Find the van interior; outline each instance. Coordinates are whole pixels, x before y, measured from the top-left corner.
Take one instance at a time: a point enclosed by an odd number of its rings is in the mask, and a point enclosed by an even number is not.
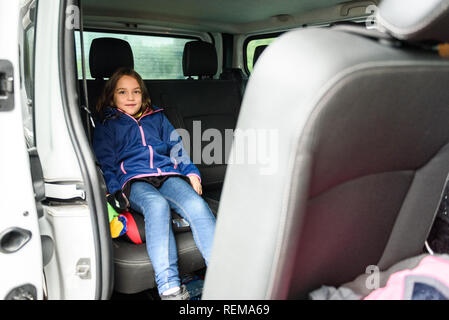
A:
[[[313,26],[328,27],[336,23],[360,23],[365,15],[366,3],[347,3],[343,1],[264,1],[237,1],[230,3],[219,1],[196,1],[192,4],[185,1],[130,1],[95,1],[81,0],[83,30],[75,33],[79,86],[81,102],[89,108],[81,110],[85,132],[91,140],[93,129],[91,116],[95,118],[95,105],[106,81],[118,67],[132,67],[142,75],[154,105],[161,107],[175,128],[187,129],[193,139],[195,122],[200,121],[201,136],[208,129],[218,130],[225,138],[227,129],[235,129],[246,85],[254,64],[268,44],[281,34],[292,28]],[[114,272],[114,297],[128,297],[138,294],[153,297],[155,285],[152,267],[144,244],[135,244],[120,238],[112,241]],[[197,163],[203,181],[203,196],[215,214],[217,214],[226,170],[226,159],[230,146],[224,144],[219,161],[211,164]],[[204,276],[205,264],[194,242],[188,227],[177,228],[174,223],[179,255],[179,267],[181,275],[185,276],[199,273]],[[144,236],[143,216],[135,212],[134,216],[140,232]],[[209,142],[202,141],[201,151]],[[174,219],[181,219],[173,212]],[[188,144],[193,147],[193,141]]]
[[[321,38],[320,42],[341,40],[338,49],[355,65],[359,63],[357,55],[340,47],[350,45],[352,36],[354,48],[369,57],[369,49],[386,59],[406,59],[409,52],[395,56],[393,45],[384,50],[382,43],[391,39],[374,39],[367,27],[373,13],[370,8],[378,6],[380,1],[314,0],[291,1],[287,0],[266,1],[256,0],[222,1],[215,0],[173,1],[140,0],[81,0],[81,27],[75,30],[72,48],[76,66],[77,91],[84,132],[90,143],[94,129],[95,105],[106,81],[118,67],[131,67],[142,75],[153,104],[162,108],[174,127],[188,131],[192,141],[184,141],[190,155],[195,147],[206,150],[210,140],[202,139],[199,147],[193,139],[204,136],[204,131],[213,130],[225,137],[238,127],[249,123],[249,112],[258,113],[257,107],[248,107],[274,95],[279,101],[270,107],[274,113],[295,114],[295,110],[283,98],[284,92],[276,86],[257,86],[272,73],[277,78],[280,68],[291,84],[299,73],[314,80],[322,73],[292,62],[292,69],[285,69],[279,47],[269,52],[269,47],[284,35],[301,30],[312,30],[305,38],[291,36],[291,42]],[[299,221],[289,216],[283,220],[290,222],[286,233],[293,238],[288,246],[295,254],[273,248],[281,262],[284,273],[293,279],[288,290],[278,288],[269,298],[304,298],[307,293],[324,283],[338,285],[351,280],[360,273],[360,266],[379,259],[387,243],[394,247],[392,229],[407,226],[398,214],[406,205],[404,199],[424,188],[424,182],[415,187],[417,172],[435,159],[447,141],[447,130],[436,139],[422,140],[419,135],[429,129],[425,126],[394,134],[393,139],[402,140],[407,135],[426,148],[417,157],[408,151],[398,158],[387,156],[391,150],[376,143],[387,138],[379,131],[393,132],[393,122],[406,126],[409,121],[419,121],[413,116],[408,120],[400,116],[408,113],[407,109],[399,108],[393,113],[391,100],[384,98],[379,113],[347,109],[348,117],[340,117],[336,108],[321,116],[319,126],[331,128],[336,135],[316,134],[316,157],[320,159],[313,166],[307,204],[307,219],[303,222],[308,228],[300,240],[292,236]],[[227,172],[231,144],[223,142],[221,150],[213,150],[214,163],[206,163],[201,159],[193,159],[202,174],[203,196],[217,217],[226,216],[236,219],[235,215],[251,208],[251,203],[270,200],[251,196],[247,203],[234,193],[243,193],[251,188],[251,175],[236,177],[237,172]],[[134,244],[122,238],[112,240],[106,233],[110,245],[112,265],[110,295],[112,299],[144,298],[157,299],[153,270],[144,244]],[[186,222],[173,212],[173,227],[176,231],[181,277],[197,276],[204,280],[207,269]],[[350,83],[360,88],[361,95],[345,95],[350,85],[341,89],[339,97],[351,106],[354,100],[373,107],[372,98],[367,92],[368,88],[381,92],[385,83],[396,84],[409,80],[413,88],[413,78],[404,70],[396,73],[384,69],[386,79],[379,70],[371,88],[363,74]],[[214,273],[209,284],[219,286],[219,274],[232,268],[245,274],[243,254],[230,239],[229,246],[211,267]],[[285,53],[285,60],[292,59],[292,52],[302,59],[311,58],[310,50],[318,50],[315,55],[321,58],[326,50],[323,46],[310,49],[309,43],[305,42],[293,47],[298,50]],[[248,231],[247,238],[264,236],[253,234],[264,229],[260,225],[275,222],[251,212],[255,230]],[[434,210],[439,204],[446,176],[435,187],[425,189],[436,194],[428,204]],[[423,223],[419,239],[428,235],[435,215],[430,215]],[[367,201],[343,203],[343,199],[357,190]],[[380,149],[383,161],[373,161],[373,153],[363,147],[369,144]],[[331,29],[347,30],[345,36],[326,37],[325,32]],[[370,219],[376,210],[396,212],[386,218]],[[359,128],[364,134],[373,133],[367,142],[354,141]],[[218,234],[217,250],[225,247],[224,226]],[[142,214],[133,213],[140,232],[144,234]],[[271,250],[271,244],[261,239],[251,252],[257,253],[262,245]],[[356,155],[340,141],[351,141],[350,146],[364,152]],[[325,274],[322,267],[332,263],[337,271]],[[266,237],[273,243],[285,243],[286,238]],[[386,187],[384,193],[374,191],[384,188],[386,184],[395,186],[394,192]],[[441,68],[440,84],[448,74],[446,69]],[[449,101],[439,88],[435,95],[444,96],[438,101]],[[404,240],[416,249],[411,235]],[[374,119],[383,123],[377,128],[369,121]],[[353,214],[345,214],[344,205],[351,207]],[[105,192],[104,182],[100,182],[98,193]],[[340,218],[325,215],[330,211],[339,214]],[[400,93],[396,102],[408,101]],[[426,113],[420,115],[430,121],[434,118]],[[275,182],[272,187],[280,189],[284,186]],[[351,252],[342,251],[337,247],[348,247]],[[291,184],[290,180],[281,180],[285,186]],[[323,237],[327,245],[317,245]],[[262,273],[255,272],[259,279],[265,278]],[[329,43],[329,50],[335,50],[334,43]],[[434,59],[417,55],[415,59]],[[275,278],[278,283],[282,283],[279,273]],[[385,91],[386,95],[395,93],[393,89]],[[296,274],[298,269],[304,270],[301,276]],[[348,259],[355,259],[352,265],[348,265]],[[260,71],[255,65],[261,61]],[[247,104],[246,114],[241,108]],[[446,164],[437,173],[446,170]],[[392,258],[386,265],[397,261]],[[336,204],[332,210],[328,203]],[[329,62],[329,70],[335,67]],[[269,110],[261,107],[261,113]],[[369,59],[376,60],[374,53]],[[286,197],[279,192],[278,198]],[[364,206],[372,207],[364,211]]]

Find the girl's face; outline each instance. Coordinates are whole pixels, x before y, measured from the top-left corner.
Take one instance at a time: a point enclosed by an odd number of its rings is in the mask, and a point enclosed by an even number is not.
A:
[[[129,115],[133,116],[139,112],[141,108],[142,102],[142,91],[138,82],[135,78],[130,76],[124,75],[118,80],[114,93],[114,105],[121,110]]]

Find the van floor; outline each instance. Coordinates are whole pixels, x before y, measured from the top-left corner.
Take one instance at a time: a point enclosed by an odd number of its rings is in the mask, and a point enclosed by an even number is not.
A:
[[[206,271],[206,268],[199,270],[193,274],[186,275],[182,278],[181,282],[185,285],[191,297],[191,300],[200,300]],[[161,300],[156,287],[145,291],[133,294],[127,294],[121,293],[114,291],[110,299],[115,301],[120,300],[122,301],[127,300]]]
[[[117,292],[114,291],[111,297],[111,300],[160,300],[158,294],[157,289],[153,288],[155,289],[150,289],[145,291],[134,294],[125,294]]]

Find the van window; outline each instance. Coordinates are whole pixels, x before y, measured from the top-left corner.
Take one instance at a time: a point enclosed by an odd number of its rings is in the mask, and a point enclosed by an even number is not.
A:
[[[84,31],[83,35],[86,64],[86,78],[92,79],[89,66],[89,52],[92,41],[97,38],[104,37],[117,38],[127,41],[130,45],[133,52],[134,60],[134,69],[141,75],[143,79],[184,79],[182,64],[182,59],[185,43],[194,40],[199,40],[196,38],[156,36],[98,32]],[[75,35],[76,43],[77,63],[79,79],[82,77],[82,70],[80,38],[78,30]]]
[[[269,37],[271,38],[266,38],[250,40],[247,44],[246,49],[246,62],[247,70],[252,73],[253,67],[254,53],[257,47],[263,45],[268,45],[272,43],[276,37]]]

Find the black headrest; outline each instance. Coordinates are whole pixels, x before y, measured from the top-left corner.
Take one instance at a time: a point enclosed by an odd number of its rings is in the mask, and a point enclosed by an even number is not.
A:
[[[253,67],[256,63],[256,62],[262,53],[268,46],[269,45],[259,45],[261,46],[257,46],[254,53],[253,60]]]
[[[387,31],[396,38],[403,40],[414,41],[424,41],[429,40],[441,42],[449,41],[449,0],[383,0],[380,5],[377,14],[377,21],[380,27]]]
[[[210,43],[202,41],[192,41],[185,44],[183,55],[183,71],[185,76],[212,76],[216,74],[218,66],[217,54],[214,45]]]
[[[93,40],[90,48],[89,61],[91,76],[96,79],[101,78],[109,78],[118,68],[123,67],[134,68],[134,60],[132,50],[128,42],[120,39],[110,38],[98,38]]]

